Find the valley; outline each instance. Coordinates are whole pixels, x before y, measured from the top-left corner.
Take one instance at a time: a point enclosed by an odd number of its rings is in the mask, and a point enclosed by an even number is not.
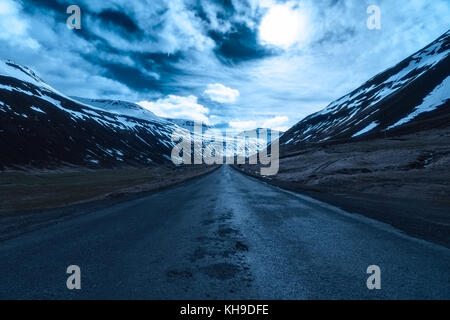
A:
[[[166,318],[220,318],[237,315],[276,319],[281,310],[300,316],[304,309],[296,300],[441,300],[450,299],[450,24],[450,0],[381,1],[368,7],[367,1],[259,0],[234,0],[82,1],[71,7],[66,1],[0,0],[0,255],[0,300],[152,300],[146,314],[164,314]],[[239,300],[230,303],[210,300]]]

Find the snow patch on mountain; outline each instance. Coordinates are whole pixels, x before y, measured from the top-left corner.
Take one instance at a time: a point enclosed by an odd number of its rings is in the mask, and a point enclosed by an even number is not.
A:
[[[98,109],[112,113],[122,115],[126,115],[132,117],[149,121],[153,121],[164,122],[164,119],[157,116],[149,110],[145,109],[140,106],[136,104],[124,101],[115,100],[95,99],[82,98],[78,97],[72,97],[77,101],[79,101],[85,104]]]
[[[421,105],[417,106],[412,113],[407,116],[388,128],[389,129],[405,124],[413,120],[423,113],[430,112],[434,110],[445,103],[446,101],[450,100],[450,75],[437,87],[427,96],[425,98]]]
[[[368,134],[373,135],[395,129],[415,119],[419,116],[427,116],[427,126],[432,126],[432,119],[436,115],[442,116],[450,106],[448,71],[450,67],[450,30],[435,41],[423,49],[405,59],[393,67],[373,77],[357,89],[333,102],[326,108],[305,118],[284,134],[280,141],[281,145],[294,145],[304,142],[321,142],[329,140],[337,141],[360,137]]]
[[[378,126],[378,124],[377,122],[373,122],[366,127],[353,135],[352,136],[352,137],[356,137],[364,134],[369,132]]]
[[[22,81],[30,83],[36,86],[45,88],[49,90],[54,90],[52,87],[45,83],[42,79],[37,76],[35,72],[30,69],[26,67],[15,64],[13,61],[8,60],[4,61],[0,61],[0,75],[5,76],[11,77]]]

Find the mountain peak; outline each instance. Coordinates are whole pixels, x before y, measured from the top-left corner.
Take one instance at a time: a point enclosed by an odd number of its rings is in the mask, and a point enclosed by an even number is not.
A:
[[[164,119],[157,116],[152,112],[134,103],[120,100],[99,99],[95,99],[76,97],[71,97],[75,100],[98,109],[116,114],[120,114],[149,121],[157,121],[164,122]]]
[[[377,75],[352,92],[333,102],[323,110],[309,116],[290,129],[281,139],[282,144],[293,145],[302,143],[338,141],[379,135],[391,131],[413,130],[415,123],[429,122],[428,126],[433,126],[432,119],[450,115],[449,73],[450,67],[450,30],[429,45],[387,70]],[[421,130],[425,127],[421,125],[417,130]]]
[[[25,66],[20,65],[11,60],[0,60],[0,76],[4,76],[14,78],[26,82],[31,83],[37,86],[41,87],[45,87],[51,90],[51,87],[47,84],[31,69]]]

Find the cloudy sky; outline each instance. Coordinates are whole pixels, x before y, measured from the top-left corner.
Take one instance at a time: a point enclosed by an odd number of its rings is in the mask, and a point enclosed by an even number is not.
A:
[[[109,1],[73,0],[0,0],[0,57],[26,65],[33,69],[52,86],[68,95],[96,98],[120,99],[139,103],[160,116],[195,119],[240,129],[267,127],[285,130],[306,116],[325,107],[331,102],[359,86],[366,80],[420,49],[449,29],[450,0],[312,0],[279,1],[273,0],[113,0]],[[69,30],[66,25],[68,5],[77,4],[81,9],[81,30]],[[367,9],[372,4],[381,8],[381,30],[367,29]]]

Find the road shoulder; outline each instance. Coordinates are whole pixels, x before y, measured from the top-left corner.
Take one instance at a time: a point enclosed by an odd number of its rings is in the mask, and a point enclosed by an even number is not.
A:
[[[272,178],[263,177],[253,171],[246,169],[242,166],[231,166],[237,171],[254,178],[285,190],[308,196],[312,198],[339,208],[347,212],[361,215],[387,224],[411,236],[450,248],[450,228],[449,219],[450,214],[448,205],[444,203],[426,201],[418,199],[402,199],[386,196],[362,194],[349,194],[325,191],[307,189],[298,184],[293,183]]]
[[[0,217],[0,242],[5,241],[35,230],[44,228],[51,225],[121,203],[143,197],[187,182],[211,173],[219,168],[219,166],[192,166],[188,168],[171,169],[167,168],[133,168],[95,171],[90,170],[51,172],[28,172],[0,173],[0,190],[2,191]]]

